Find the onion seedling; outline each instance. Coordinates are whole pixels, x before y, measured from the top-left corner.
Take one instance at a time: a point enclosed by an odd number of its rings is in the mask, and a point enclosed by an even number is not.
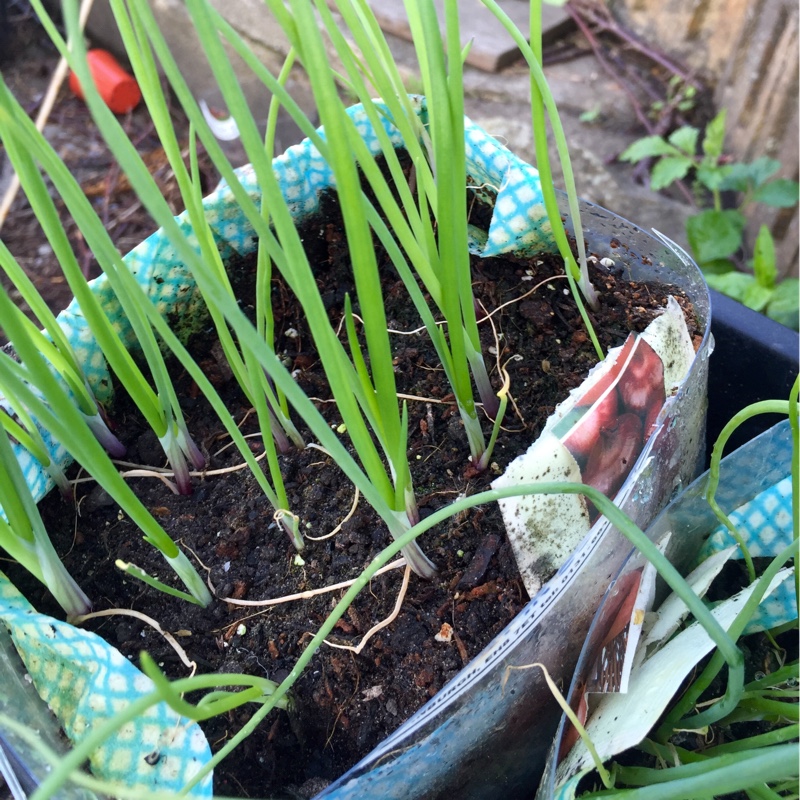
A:
[[[159,549],[190,590],[196,601],[205,605],[211,599],[208,590],[185,556],[141,504],[113,467],[95,435],[97,426],[92,424],[92,418],[72,401],[83,385],[76,377],[77,366],[71,371],[62,353],[22,315],[5,292],[0,292],[0,316],[3,320],[3,328],[22,363],[18,363],[6,355],[0,360],[0,386],[16,409],[33,418],[83,464],[93,476],[99,476],[109,492],[141,527],[147,540]],[[21,161],[23,184],[39,200],[47,191],[36,168],[23,156]],[[58,234],[60,228],[54,207],[43,204],[43,223],[54,232],[54,247],[63,254],[62,241]],[[4,122],[8,121],[19,110],[0,80],[0,111],[5,112]],[[32,141],[41,134],[29,132],[28,147],[34,151],[38,142]],[[18,141],[8,132],[15,129],[9,123],[4,130],[10,140]],[[5,259],[4,266],[18,269],[11,259]],[[24,114],[19,116],[33,126]],[[72,380],[58,380],[66,376]]]
[[[53,313],[47,305],[30,279],[11,254],[4,242],[0,241],[0,267],[18,292],[44,330],[38,330],[32,322],[28,326],[31,335],[37,338],[39,348],[67,385],[81,413],[92,431],[110,455],[115,458],[122,458],[125,454],[125,448],[107,426],[100,406],[89,384],[72,347]]]
[[[269,256],[268,249],[259,243],[257,258],[256,283],[256,326],[259,333],[274,353],[274,316],[272,302],[272,289],[273,263]],[[305,443],[290,418],[288,404],[284,395],[279,391],[275,391],[271,381],[265,376],[265,389],[269,402],[268,408],[273,435],[282,453],[289,452],[289,440],[299,449],[305,448]],[[274,148],[280,102],[273,96],[270,101],[265,136],[264,150],[267,157],[275,157]],[[291,49],[277,78],[278,84],[284,87],[294,64],[296,53]],[[262,197],[261,210],[264,221],[269,222],[269,209]]]
[[[418,189],[416,201],[381,124],[376,125],[400,202],[382,177],[341,103],[312,4],[300,0],[270,4],[311,76],[325,132],[318,135],[281,84],[249,55],[245,60],[296,119],[334,170],[355,265],[355,300],[364,319],[363,350],[350,298],[344,310],[347,349],[330,323],[292,217],[272,168],[270,146],[265,148],[219,39],[220,32],[237,49],[241,42],[204,0],[188,0],[188,7],[255,172],[261,195],[255,199],[232,169],[172,59],[146,0],[129,0],[126,36],[137,69],[163,131],[194,230],[176,220],[127,136],[91,87],[75,0],[63,2],[70,49],[56,33],[39,0],[31,0],[52,37],[81,80],[91,112],[142,203],[170,239],[176,255],[197,281],[238,379],[258,411],[267,445],[271,412],[292,407],[386,523],[396,541],[373,560],[303,652],[288,679],[273,691],[260,681],[238,699],[216,692],[200,709],[182,705],[181,691],[240,682],[232,676],[215,676],[169,685],[145,662],[159,688],[158,698],[165,696],[188,713],[204,717],[231,710],[241,699],[264,703],[214,759],[215,764],[273,708],[285,702],[288,689],[357,594],[382,565],[401,549],[420,575],[433,573],[415,538],[448,516],[483,502],[525,493],[582,493],[652,559],[716,641],[729,665],[730,697],[741,691],[742,656],[702,603],[633,523],[598,491],[574,484],[552,484],[491,491],[451,504],[417,525],[406,451],[407,411],[397,398],[377,264],[372,246],[373,232],[381,240],[409,290],[466,408],[471,401],[469,369],[482,395],[491,393],[482,360],[478,363],[467,254],[466,217],[448,227],[466,204],[465,173],[450,162],[448,150],[463,134],[463,97],[459,94],[462,58],[455,19],[455,3],[448,2],[447,52],[431,33],[431,4],[410,3],[420,49],[429,54],[424,73],[435,104],[428,127],[421,123],[396,74],[387,83],[383,106],[366,102],[365,110],[374,120],[387,113],[400,131],[407,131]],[[273,347],[269,312],[265,308],[254,326],[241,311],[223,271],[212,230],[201,218],[196,151],[191,146],[191,169],[187,171],[171,134],[153,70],[155,54],[198,135],[260,240],[258,286],[266,288],[273,265],[301,302],[358,462],[282,365]],[[86,438],[75,408],[59,417],[66,393],[49,371],[18,320],[9,333],[26,366],[24,375],[0,359],[0,380],[16,381],[20,402],[37,421],[98,475],[110,492],[169,558],[178,550],[137,502],[94,439]],[[37,192],[38,161],[53,179],[109,274],[114,276],[116,292],[151,345],[163,344],[183,365],[216,410],[259,480],[265,479],[231,417],[177,334],[136,284],[47,148],[37,140],[31,158],[16,157]],[[361,36],[379,45],[362,54],[369,73],[377,86],[386,54],[365,1],[355,0],[341,7],[363,22]],[[0,105],[0,123],[19,150],[29,130],[21,112],[7,100]],[[59,778],[82,761],[111,727],[96,730],[63,762]],[[358,74],[359,58],[345,47],[341,53],[350,84],[366,93],[367,82]],[[419,278],[448,323],[446,339],[414,278]],[[485,459],[479,424],[477,433],[467,433],[475,460]],[[376,205],[368,201],[358,181],[357,163],[378,198]],[[112,366],[118,373],[129,365],[121,354]],[[0,317],[8,310],[9,298],[0,293]],[[315,9],[323,21],[331,19],[321,1]],[[144,705],[124,709],[121,724]],[[125,15],[123,0],[112,0],[116,14]],[[52,776],[42,791],[52,789],[58,779]],[[332,42],[342,44],[332,29],[327,30]],[[381,212],[394,227],[393,235],[381,218]]]
[[[575,280],[591,308],[598,308],[599,299],[589,279],[581,219],[578,206],[578,198],[566,139],[555,102],[542,68],[542,53],[541,0],[531,0],[530,27],[530,44],[495,0],[481,0],[513,38],[529,67],[531,78],[531,101],[532,123],[537,163],[546,210],[560,254],[564,260],[567,277],[581,315],[599,358],[604,357],[590,320],[575,286]],[[580,265],[576,261],[569,244],[558,207],[547,144],[546,119],[550,122],[556,144],[568,199]]]
[[[68,616],[72,617],[87,613],[91,607],[90,601],[67,571],[56,552],[48,536],[34,499],[27,484],[8,437],[4,431],[0,431],[0,546],[49,589]]]
[[[367,498],[381,496],[376,507],[392,532],[398,534],[408,528],[414,510],[408,501],[407,466],[398,465],[398,433],[403,425],[395,393],[389,387],[393,385],[391,361],[383,360],[375,385],[379,387],[382,418],[375,429],[390,466],[388,474],[373,440],[357,398],[375,392],[375,386],[361,387],[359,375],[327,319],[325,308],[291,216],[260,140],[259,134],[210,21],[214,18],[202,4],[190,3],[189,8],[226,100],[239,129],[245,149],[252,162],[265,203],[269,209],[275,234],[258,211],[254,216],[252,200],[245,195],[241,205],[274,263],[302,305],[346,429],[364,466],[365,473],[359,472],[356,483]],[[162,42],[157,42],[157,33],[148,27],[148,32],[172,85],[214,162],[234,191],[242,185],[219,155],[218,149],[203,119],[197,117],[193,101]],[[407,556],[418,572],[430,576],[433,568],[415,544]],[[343,465],[341,442],[331,446],[319,440],[339,463]],[[319,437],[319,416],[315,409],[313,425],[304,411],[299,412]],[[379,339],[387,336],[384,322],[382,332],[372,336],[372,347],[381,347]],[[269,375],[288,398],[288,393],[273,370]],[[367,276],[363,276],[369,291],[374,285]],[[274,85],[276,92],[285,95],[280,86]],[[281,378],[285,380],[285,371],[280,367]],[[371,253],[365,245],[362,252]],[[149,11],[142,6],[141,14]]]
[[[391,349],[376,256],[364,197],[351,147],[353,123],[339,97],[322,37],[316,24],[313,10],[307,3],[297,2],[290,4],[298,29],[305,31],[293,44],[309,75],[325,133],[329,165],[333,171],[348,243],[369,361],[369,370],[361,352],[350,313],[349,300],[345,310],[352,364],[345,364],[341,353],[334,357],[333,350],[338,350],[335,335],[325,316],[319,292],[312,298],[309,293],[303,292],[316,309],[314,319],[308,306],[309,321],[319,348],[321,337],[332,356],[328,360],[322,351],[323,362],[345,424],[360,456],[371,449],[372,440],[362,420],[367,420],[381,446],[388,464],[391,477],[387,486],[384,468],[374,456],[364,463],[374,481],[382,485],[387,500],[397,514],[406,514],[411,525],[418,520],[405,444],[407,439],[407,414],[399,411]],[[421,553],[412,553],[409,561],[415,570],[430,574],[431,565],[420,559]],[[345,367],[345,380],[331,374],[340,370],[333,358]],[[352,406],[350,398],[354,392],[361,412]]]
[[[196,469],[203,469],[205,458],[188,433],[172,383],[151,326],[146,323],[140,308],[142,290],[128,270],[88,200],[61,160],[43,136],[34,134],[35,128],[0,80],[0,106],[5,117],[2,138],[31,206],[59,260],[68,283],[106,359],[156,434],[173,469],[179,492],[186,494],[191,491],[187,457]],[[36,165],[37,160],[53,182],[106,274],[118,305],[109,297],[109,303],[130,325],[129,342],[137,342],[145,357],[157,388],[153,390],[120,338],[118,332],[86,280],[68,241],[45,183]]]
[[[83,48],[76,29],[72,30],[74,3],[65,3],[65,18],[74,47],[68,49],[40,4],[36,1],[36,10],[60,50],[87,85],[86,100],[103,134],[146,208],[169,236],[177,255],[193,273],[207,303],[219,305],[241,344],[251,351],[260,365],[306,421],[319,441],[333,456],[386,522],[393,535],[401,535],[410,525],[406,511],[394,508],[397,494],[369,434],[352,389],[355,370],[331,327],[322,336],[334,356],[327,359],[342,406],[346,409],[345,424],[350,435],[361,436],[355,447],[369,464],[367,471],[363,472],[272,352],[264,344],[230,295],[220,285],[214,270],[198,255],[196,239],[187,239],[186,232],[176,221],[137,153],[109,111],[91,89]],[[285,276],[292,275],[286,264],[306,261],[305,278],[310,272],[292,220],[271,170],[271,163],[258,163],[259,150],[263,158],[263,145],[253,141],[255,126],[250,118],[250,127],[234,112],[250,157],[256,163],[263,196],[269,204],[279,236],[275,236],[258,209],[224,158],[209,128],[165,48],[157,27],[147,16],[150,10],[140,2],[136,5],[155,50],[200,137],[259,235],[270,246],[270,256]],[[153,305],[145,301],[138,286],[124,289],[136,296],[137,310],[146,315],[163,340],[189,369],[186,354]],[[215,67],[222,65],[223,80],[233,98],[225,98],[235,112],[237,102],[246,109],[243,99],[235,96],[238,89],[225,56],[215,53],[211,56]],[[306,282],[313,310],[308,319],[325,320],[324,308],[313,280]],[[432,567],[414,542],[408,559],[424,574],[432,575]],[[210,17],[207,7],[199,7],[198,26],[201,35],[215,34],[208,24]],[[285,240],[291,241],[284,252]],[[291,288],[298,290],[297,281]]]
[[[798,385],[796,380],[788,401],[765,401],[752,404],[731,418],[714,445],[703,495],[718,521],[728,530],[721,540],[719,527],[711,537],[724,547],[729,535],[737,542],[746,560],[749,586],[739,592],[728,584],[728,597],[717,596],[711,605],[716,615],[728,607],[729,613],[719,616],[731,641],[747,653],[764,652],[763,671],[743,686],[733,685],[733,673],[728,673],[729,691],[720,699],[714,686],[727,659],[720,646],[699,669],[696,663],[707,647],[697,653],[696,625],[664,638],[649,639],[637,656],[627,701],[616,704],[617,695],[608,695],[594,711],[601,716],[586,725],[603,739],[603,760],[621,752],[619,725],[626,732],[621,741],[631,743],[648,734],[632,748],[654,759],[655,766],[624,766],[637,758],[628,750],[602,773],[614,775],[613,785],[604,781],[606,789],[581,793],[582,798],[604,797],[612,789],[620,796],[678,798],[737,792],[756,798],[784,796],[788,789],[796,789],[798,769],[796,741],[798,730],[798,660],[785,663],[786,653],[773,636],[797,631],[796,613],[786,592],[774,591],[782,573],[788,578],[787,562],[797,561],[800,518],[794,513],[790,529],[785,508],[774,492],[779,484],[766,489],[771,499],[751,495],[757,484],[763,493],[764,485],[740,480],[749,463],[745,458],[731,464],[725,481],[728,502],[750,500],[729,518],[714,498],[720,486],[721,455],[733,431],[759,413],[789,414],[791,436],[792,507],[796,508],[796,481],[800,473],[800,428],[798,424]],[[625,721],[624,709],[641,706],[643,719],[638,733]],[[685,731],[706,731],[705,743],[688,750]],[[772,556],[756,579],[748,543],[763,560]],[[676,680],[668,689],[659,684],[657,675],[671,669]],[[652,630],[674,631],[680,623],[676,614],[673,627],[656,622]],[[561,786],[561,792],[580,778],[584,787],[591,783],[577,773]],[[693,505],[673,513],[703,518]],[[765,643],[753,642],[752,636],[767,637],[773,646],[763,650]],[[722,744],[715,744],[713,726],[723,733]],[[694,673],[687,686],[680,683],[683,676]],[[737,516],[742,530],[737,530],[731,520]],[[647,669],[660,658],[659,669]],[[750,670],[760,666],[750,658]],[[653,687],[663,689],[660,699]],[[574,762],[566,774],[576,771]]]
[[[112,8],[136,77],[160,140],[170,163],[189,216],[195,241],[204,262],[213,268],[218,282],[234,299],[234,294],[211,229],[203,209],[195,134],[190,130],[190,171],[186,166],[172,122],[154,56],[140,17],[134,8],[127,12],[123,3],[114,0]],[[255,408],[261,425],[271,484],[259,468],[254,474],[276,512],[276,517],[287,532],[296,548],[302,550],[303,542],[298,528],[296,515],[289,513],[289,505],[276,453],[276,440],[269,431],[281,436],[285,428],[294,432],[293,438],[303,444],[288,418],[283,430],[277,426],[280,406],[268,378],[245,346],[239,349],[218,307],[212,302],[207,305],[228,364],[247,397]]]
[[[481,353],[472,293],[467,230],[467,176],[464,137],[463,88],[461,84],[461,51],[458,42],[458,26],[453,4],[448,5],[449,48],[458,55],[447,62],[432,6],[427,2],[408,2],[407,9],[423,74],[426,97],[426,114],[406,94],[401,75],[368,5],[358,0],[336,4],[362,54],[357,58],[325,4],[317,2],[317,10],[345,70],[344,81],[362,104],[375,129],[392,182],[391,186],[356,130],[350,130],[350,145],[377,201],[377,208],[368,210],[371,225],[395,266],[435,346],[459,408],[474,464],[484,469],[489,458],[473,398],[470,377],[471,370],[485,411],[498,427],[498,398],[493,390]],[[388,133],[384,129],[382,116],[398,129],[410,158],[416,199]],[[428,303],[417,284],[420,280],[447,323],[447,334],[435,321]],[[381,92],[380,106],[371,101],[373,84]],[[391,233],[382,221],[382,214],[391,226]]]
[[[5,292],[0,292],[0,316],[4,321],[4,329],[21,361],[21,365],[5,354],[0,360],[0,385],[26,409],[33,419],[69,452],[106,490],[143,531],[145,540],[160,550],[171,567],[181,579],[198,604],[207,605],[211,597],[205,584],[187,558],[147,510],[125,482],[73,403],[62,383],[52,374],[49,367],[39,355],[36,341],[27,335],[27,328],[21,321],[13,303]]]
[[[191,0],[189,10],[257,177],[261,194],[260,209],[234,175],[169,54],[145,2],[113,3],[136,72],[179,183],[193,229],[188,237],[172,217],[134,150],[94,90],[77,36],[69,53],[37,0],[37,12],[87,88],[86,99],[94,118],[149,212],[171,237],[177,253],[196,278],[237,379],[259,414],[262,430],[277,429],[276,419],[288,420],[286,397],[298,397],[289,375],[276,366],[268,313],[258,315],[259,338],[237,310],[215,241],[199,202],[196,153],[189,174],[171,128],[155,65],[154,50],[206,150],[227,181],[259,238],[260,288],[273,264],[302,304],[343,422],[364,469],[341,457],[341,444],[326,446],[398,536],[417,520],[411,477],[405,450],[407,413],[398,403],[377,265],[372,242],[373,231],[384,244],[432,336],[457,398],[474,462],[485,467],[488,458],[470,387],[471,370],[489,416],[503,405],[492,390],[479,347],[469,271],[464,154],[462,62],[455,3],[447,5],[447,48],[431,32],[433,5],[416,0],[408,5],[423,68],[423,80],[431,99],[425,125],[403,90],[397,67],[382,76],[391,59],[367,4],[360,0],[341,4],[361,39],[378,45],[363,51],[363,62],[333,28],[324,2],[315,8],[340,53],[349,81],[366,100],[367,75],[385,90],[386,107],[364,103],[373,120],[387,113],[405,137],[414,166],[418,198],[403,180],[394,148],[381,125],[375,125],[401,202],[380,174],[338,96],[334,76],[312,5],[306,3],[270,4],[310,76],[326,134],[317,135],[277,79],[270,76],[263,81],[311,137],[335,174],[354,264],[355,294],[363,320],[364,353],[350,306],[345,310],[349,354],[331,326],[266,150],[220,43],[218,29],[230,40],[230,31],[203,0]],[[196,458],[160,356],[153,328],[167,341],[150,305],[95,220],[85,214],[86,237],[102,264],[141,342],[159,393],[155,394],[143,380],[130,380],[140,406],[161,438],[174,437],[165,449],[177,460],[180,445]],[[87,210],[45,148],[40,146],[26,165],[24,155],[18,157],[21,167],[35,173],[34,158],[43,164],[77,218]],[[133,361],[109,337],[110,365],[122,378],[136,376]],[[264,438],[275,490],[266,490],[277,510],[285,510],[275,449]],[[320,418],[303,399],[293,404],[322,442]],[[447,322],[447,335],[435,321],[413,273],[417,275]],[[418,572],[430,575],[433,569],[414,543],[408,558]],[[374,207],[361,190],[355,162],[360,165],[378,200]],[[104,330],[103,319],[93,319],[93,327]],[[381,214],[398,230],[391,234]],[[69,25],[71,4],[64,8]],[[18,132],[25,127],[17,115]]]
[[[0,392],[3,396],[5,402],[9,407],[0,406],[0,424],[11,439],[23,447],[40,463],[59,490],[64,500],[71,500],[72,496],[71,486],[61,466],[51,458],[41,433],[22,403],[14,399],[13,387],[0,385]],[[4,353],[1,357],[7,357]]]
[[[263,704],[270,702],[270,708],[291,709],[291,698],[284,692],[280,698],[273,698],[278,684],[262,677],[238,673],[204,674],[169,681],[147,653],[142,653],[141,660],[142,670],[154,684],[153,690],[124,705],[119,712],[103,720],[101,724],[90,727],[82,741],[55,762],[51,771],[31,796],[43,799],[55,797],[58,791],[94,752],[126,724],[145,714],[151,707],[165,701],[180,714],[198,722],[222,714],[226,714],[248,703]],[[109,796],[117,796],[117,787],[96,780],[96,788]],[[186,701],[185,696],[209,689],[194,705]],[[240,691],[231,691],[230,687],[240,687]],[[157,799],[163,795],[155,792],[153,796]],[[255,726],[248,723],[246,727],[251,730]],[[198,780],[205,776],[205,770]]]

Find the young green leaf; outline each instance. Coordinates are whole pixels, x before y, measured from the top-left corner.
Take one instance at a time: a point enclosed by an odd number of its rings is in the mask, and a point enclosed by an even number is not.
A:
[[[777,270],[775,262],[775,250],[773,237],[767,225],[762,224],[754,245],[753,269],[758,286],[771,291],[775,286],[777,275]]]
[[[800,326],[800,281],[796,278],[786,278],[775,287],[770,301],[765,310],[768,317],[797,331]]]
[[[736,163],[732,164],[726,180],[720,188],[724,190],[743,192],[751,191],[757,189],[761,186],[780,169],[780,164],[777,160],[766,157],[762,157],[751,163]]]
[[[764,310],[772,296],[772,290],[761,285],[754,278],[744,291],[742,298],[742,303],[753,310],[760,312]]]
[[[687,155],[693,158],[696,154],[697,143],[699,132],[697,128],[690,126],[683,126],[672,133],[668,138],[669,143],[673,145]]]
[[[9,123],[5,129],[3,139],[11,161],[18,172],[32,207],[59,259],[68,283],[107,362],[116,373],[158,437],[173,467],[179,491],[187,495],[191,490],[187,457],[198,470],[204,463],[204,458],[188,436],[177,399],[155,336],[142,317],[141,304],[147,302],[106,231],[78,184],[46,139],[41,135],[8,90],[0,77],[0,100]],[[97,258],[121,307],[123,318],[129,322],[158,390],[153,389],[120,339],[113,325],[86,281],[60,223],[54,204],[36,161],[46,173],[77,223],[90,248]],[[86,99],[90,106],[98,104],[108,110],[87,78]]]
[[[736,252],[740,248],[742,241],[742,233],[745,223],[745,219],[741,213],[735,210],[707,210],[688,219],[686,227],[688,241],[699,263],[725,258]]]
[[[685,177],[694,165],[694,161],[687,156],[682,155],[678,156],[667,156],[660,159],[653,168],[651,174],[651,187],[653,191],[658,191],[671,185],[672,183]]]
[[[716,160],[722,155],[725,132],[727,109],[723,108],[706,127],[702,144],[702,148],[705,155],[712,159]]]
[[[781,165],[779,160],[766,156],[762,156],[749,164],[750,176],[754,188],[758,188],[779,171]]]
[[[48,588],[68,615],[73,616],[86,613],[91,606],[90,601],[67,571],[51,543],[34,499],[26,483],[25,477],[13,450],[8,436],[4,430],[0,430],[0,546]]]
[[[750,274],[733,270],[723,274],[711,274],[705,276],[709,287],[724,294],[729,297],[742,303],[745,295],[749,288],[755,281],[754,277]]]
[[[635,163],[647,158],[663,156],[681,156],[682,154],[676,147],[665,141],[662,137],[653,135],[641,138],[634,142],[620,154],[619,159],[623,161],[627,161]]]
[[[732,169],[732,165],[720,165],[716,163],[708,164],[705,163],[698,166],[695,173],[697,180],[710,191],[720,191],[723,187]]]
[[[764,184],[758,187],[753,195],[752,200],[772,207],[781,208],[791,208],[798,204],[798,184],[796,181],[787,179],[778,179]]]

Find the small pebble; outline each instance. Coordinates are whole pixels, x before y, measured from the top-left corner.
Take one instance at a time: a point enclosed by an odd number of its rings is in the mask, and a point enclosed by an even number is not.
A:
[[[108,508],[115,505],[115,501],[107,491],[97,484],[85,498],[83,502],[83,510],[90,513],[103,508]]]
[[[115,635],[118,644],[123,644],[133,639],[134,639],[136,631],[136,623],[125,621],[118,624],[115,629]]]

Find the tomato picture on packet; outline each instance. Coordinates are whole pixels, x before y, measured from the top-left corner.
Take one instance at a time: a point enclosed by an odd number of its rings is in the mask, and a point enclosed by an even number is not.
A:
[[[570,415],[571,428],[560,438],[580,467],[583,481],[613,498],[630,472],[651,432],[666,398],[662,360],[645,339],[631,335],[627,340],[614,365],[578,402]],[[590,505],[590,517],[593,521],[597,516],[596,510]]]
[[[540,482],[586,483],[616,501],[627,489],[635,472],[646,468],[645,453],[669,414],[674,398],[694,358],[694,347],[681,309],[675,298],[669,298],[664,312],[653,320],[641,334],[631,334],[621,346],[612,350],[579,387],[553,412],[538,439],[509,465],[504,474],[492,481],[493,488]],[[536,493],[499,500],[500,508],[522,579],[529,593],[535,593],[566,560],[593,527],[604,524],[594,505],[581,493],[545,494]]]

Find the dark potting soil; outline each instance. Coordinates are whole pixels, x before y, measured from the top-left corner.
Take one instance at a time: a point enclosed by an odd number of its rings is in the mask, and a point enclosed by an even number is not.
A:
[[[292,689],[293,711],[275,711],[215,770],[215,794],[256,797],[308,797],[351,766],[435,694],[507,624],[528,601],[496,505],[461,514],[425,533],[418,541],[439,570],[430,582],[413,576],[395,621],[372,636],[360,652],[323,645]],[[176,365],[173,374],[191,433],[208,456],[208,473],[195,479],[192,496],[177,496],[156,478],[131,478],[131,487],[169,533],[207,571],[217,598],[260,600],[305,592],[353,579],[390,540],[386,527],[362,498],[353,512],[354,490],[334,461],[315,448],[280,456],[291,506],[307,538],[301,559],[274,522],[272,509],[248,469],[234,471],[243,461],[194,383]],[[479,492],[536,438],[549,414],[597,361],[556,260],[473,259],[474,294],[492,318],[480,324],[487,364],[502,363],[510,374],[512,400],[489,469],[479,474],[470,465],[464,428],[425,331],[392,337],[398,391],[408,396],[410,466],[422,517],[463,495]],[[92,599],[95,609],[137,609],[172,633],[201,673],[246,672],[279,681],[286,676],[344,590],[262,608],[236,606],[216,598],[205,610],[160,593],[119,572],[114,560],[129,561],[172,585],[176,581],[159,553],[143,541],[141,533],[100,488],[82,481],[74,508],[52,493],[40,504],[47,528],[69,571]],[[592,316],[603,350],[621,344],[630,330],[641,331],[667,300],[664,287],[622,281],[619,269],[594,264],[590,273],[601,296],[601,310]],[[282,282],[274,281],[276,347],[333,428],[340,424],[302,312]],[[332,323],[341,323],[345,293],[355,296],[337,205],[329,197],[322,217],[306,224],[302,233]],[[404,570],[396,568],[373,579],[336,626],[329,642],[353,647],[395,608]],[[189,673],[169,644],[151,627],[127,615],[94,619],[85,623],[134,661],[146,649],[173,679]],[[194,353],[245,434],[257,434],[257,418],[230,375],[218,343],[208,337],[195,342]],[[159,444],[121,390],[111,415],[116,432],[128,446],[128,460],[139,465],[165,466]],[[389,328],[409,332],[421,327],[417,316],[405,306],[403,285],[387,264],[383,284]],[[254,709],[247,706],[202,724],[213,750],[219,750],[250,718]],[[38,609],[62,616],[45,590],[11,567],[9,574]],[[253,289],[255,258],[229,265],[246,308]],[[678,294],[696,338],[691,305]],[[248,440],[256,456],[264,451],[257,435]]]

